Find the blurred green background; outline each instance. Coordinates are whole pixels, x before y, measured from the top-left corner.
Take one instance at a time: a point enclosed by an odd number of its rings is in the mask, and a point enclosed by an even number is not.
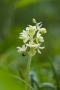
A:
[[[33,25],[32,20],[32,18],[35,18],[37,22],[42,22],[43,26],[41,26],[47,29],[47,33],[44,35],[43,35],[45,42],[41,45],[46,47],[45,48],[44,50],[41,50],[42,54],[36,54],[32,59],[30,72],[29,77],[29,82],[32,87],[37,90],[60,90],[59,87],[60,89],[60,0],[0,0],[0,90],[24,90],[24,81],[21,80],[21,78],[25,80],[26,70],[28,58],[27,56],[23,57],[20,53],[17,52],[17,46],[21,46],[23,44],[21,40],[17,37],[19,37],[19,33],[24,29],[25,29],[26,26],[30,24]],[[57,86],[57,88],[54,87]]]

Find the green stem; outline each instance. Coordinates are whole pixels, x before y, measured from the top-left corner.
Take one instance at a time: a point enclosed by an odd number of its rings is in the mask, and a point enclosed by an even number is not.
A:
[[[29,89],[28,88],[28,78],[30,69],[31,59],[33,57],[29,56],[27,68],[26,80],[25,85],[25,90]]]

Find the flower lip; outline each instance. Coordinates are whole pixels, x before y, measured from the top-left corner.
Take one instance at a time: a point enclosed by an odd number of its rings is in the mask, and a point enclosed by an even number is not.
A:
[[[27,44],[25,45],[31,48],[34,48],[36,46],[32,44],[31,45],[29,44]]]

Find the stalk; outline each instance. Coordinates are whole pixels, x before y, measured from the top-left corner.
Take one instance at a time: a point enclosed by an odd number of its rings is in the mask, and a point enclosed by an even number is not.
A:
[[[28,90],[28,80],[30,68],[31,60],[31,58],[33,57],[29,56],[28,61],[27,70],[26,77],[25,86],[25,90]]]

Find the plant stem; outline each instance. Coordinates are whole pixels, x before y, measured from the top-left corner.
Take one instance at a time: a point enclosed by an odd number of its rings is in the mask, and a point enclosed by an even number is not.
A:
[[[29,89],[28,88],[28,78],[30,69],[31,59],[33,57],[29,56],[27,68],[26,78],[25,85],[25,90]]]

